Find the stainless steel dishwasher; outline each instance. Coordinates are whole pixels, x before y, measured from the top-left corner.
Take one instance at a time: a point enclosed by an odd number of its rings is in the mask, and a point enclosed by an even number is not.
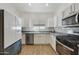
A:
[[[25,40],[27,45],[33,45],[34,43],[34,34],[25,34],[26,39]]]

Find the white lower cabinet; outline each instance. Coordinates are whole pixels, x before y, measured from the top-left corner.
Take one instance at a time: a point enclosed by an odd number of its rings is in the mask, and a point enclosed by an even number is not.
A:
[[[56,51],[56,37],[53,33],[49,36],[51,37],[50,42],[50,44],[55,51]]]
[[[34,44],[49,44],[50,36],[49,35],[51,34],[34,34]]]
[[[52,48],[56,51],[56,36],[53,34],[34,34],[34,44],[50,44]]]
[[[34,44],[50,44],[52,48],[56,51],[56,37],[53,33],[51,34],[34,34]],[[25,34],[22,34],[22,44],[25,44],[26,39],[25,41],[26,37],[25,39]]]

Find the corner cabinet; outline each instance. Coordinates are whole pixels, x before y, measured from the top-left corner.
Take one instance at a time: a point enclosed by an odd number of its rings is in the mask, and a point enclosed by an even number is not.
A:
[[[20,50],[20,47],[21,47],[21,37],[20,38],[17,38],[19,35],[16,34],[20,32],[21,35],[21,29],[18,30],[16,25],[16,18],[15,15],[12,14],[4,10],[0,10],[0,21],[1,23],[0,23],[0,54],[4,55],[3,54],[14,54],[15,53],[15,49],[17,49]],[[16,43],[18,43],[17,46],[19,46],[19,49],[18,48],[15,48],[16,47]],[[14,49],[12,48],[13,45]],[[21,25],[19,25],[21,27]],[[16,42],[16,43],[15,42]],[[19,43],[18,42],[19,42]],[[15,46],[15,47],[14,47]],[[17,50],[16,51],[17,51]]]

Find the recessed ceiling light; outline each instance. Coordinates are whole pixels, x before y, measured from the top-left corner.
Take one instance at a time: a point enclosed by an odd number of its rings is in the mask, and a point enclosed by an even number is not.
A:
[[[31,6],[31,3],[28,3],[29,6]]]
[[[48,6],[48,3],[46,3],[46,6]]]

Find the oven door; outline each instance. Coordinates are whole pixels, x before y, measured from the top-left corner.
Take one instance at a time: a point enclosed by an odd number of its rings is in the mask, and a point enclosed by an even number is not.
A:
[[[74,54],[74,49],[71,48],[65,45],[58,41],[56,41],[56,51],[61,55],[70,55]]]

